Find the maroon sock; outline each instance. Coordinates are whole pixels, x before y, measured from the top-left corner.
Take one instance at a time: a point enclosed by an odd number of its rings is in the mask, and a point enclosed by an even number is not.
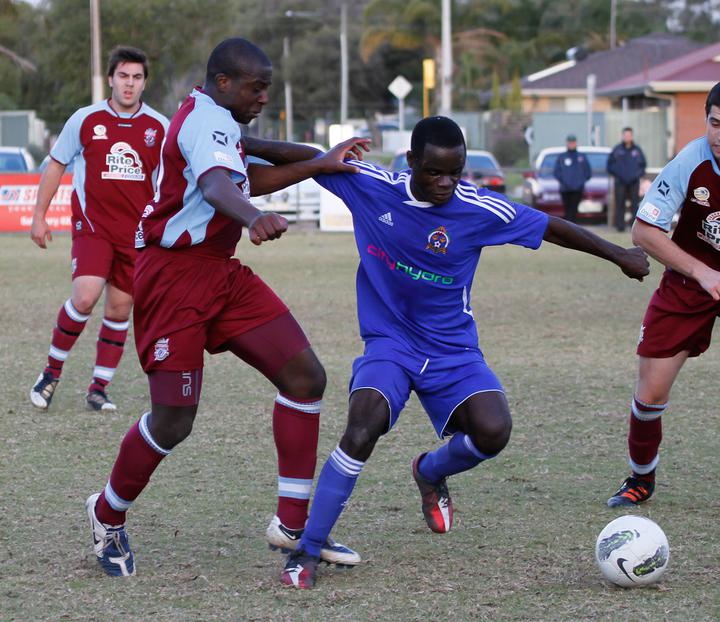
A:
[[[309,500],[316,465],[319,428],[320,398],[308,399],[292,398],[278,393],[273,412],[273,433],[278,455],[278,495],[277,516],[286,527],[293,529],[303,528],[307,519]]]
[[[96,358],[92,381],[88,389],[88,393],[94,390],[98,390],[104,392],[107,385],[112,379],[123,353],[128,331],[129,321],[120,321],[104,318],[99,333],[96,348]]]
[[[628,444],[631,466],[636,477],[650,481],[654,481],[654,474],[659,458],[658,450],[662,439],[662,415],[666,409],[667,405],[651,405],[640,402],[635,398],[633,402],[629,425]]]
[[[97,501],[95,511],[98,520],[109,525],[124,525],[126,512],[148,483],[152,474],[162,460],[171,451],[159,447],[150,435],[147,426],[147,420],[150,413],[146,413],[130,429],[124,437],[109,480],[104,490]]]
[[[56,325],[53,330],[47,365],[44,372],[51,372],[54,378],[59,378],[61,374],[63,365],[69,353],[85,326],[87,321],[90,316],[79,313],[74,307],[69,298],[60,309],[57,318]]]

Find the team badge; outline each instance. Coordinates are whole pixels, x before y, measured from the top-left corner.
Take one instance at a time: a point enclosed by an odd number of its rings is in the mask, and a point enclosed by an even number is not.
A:
[[[166,359],[170,354],[169,345],[169,338],[161,338],[156,341],[154,348],[154,359],[157,361],[162,361]]]
[[[151,128],[147,128],[144,133],[144,139],[146,146],[150,148],[154,146],[156,142],[157,129]]]
[[[446,254],[450,240],[445,227],[441,226],[439,228],[431,232],[428,236],[426,250],[431,250],[435,254]]]
[[[709,190],[705,187],[698,187],[693,190],[693,197],[691,200],[696,203],[705,207],[711,206],[709,202],[710,194]]]
[[[99,124],[95,126],[94,125],[93,130],[94,134],[92,138],[94,140],[108,140],[107,133],[107,129],[103,124]]]

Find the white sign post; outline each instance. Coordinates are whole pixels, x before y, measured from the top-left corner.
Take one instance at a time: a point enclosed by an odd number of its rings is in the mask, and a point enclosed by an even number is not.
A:
[[[410,82],[400,74],[389,84],[388,89],[398,100],[398,126],[400,131],[404,131],[404,99],[412,91],[412,86]]]

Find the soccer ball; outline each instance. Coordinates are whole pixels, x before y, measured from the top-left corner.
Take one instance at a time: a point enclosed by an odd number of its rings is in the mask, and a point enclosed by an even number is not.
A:
[[[657,581],[662,575],[667,567],[669,559],[669,547],[667,538],[661,528],[650,519],[635,515],[626,515],[611,521],[599,534],[596,544],[596,560],[602,573],[609,581],[623,587],[636,587],[649,585]]]

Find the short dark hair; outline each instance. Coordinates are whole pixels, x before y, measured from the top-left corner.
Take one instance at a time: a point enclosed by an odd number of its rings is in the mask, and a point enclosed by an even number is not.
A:
[[[217,45],[211,53],[207,63],[206,80],[213,81],[217,75],[222,74],[232,78],[238,77],[243,71],[247,71],[252,65],[259,65],[270,66],[271,62],[267,55],[257,46],[244,38],[228,38]]]
[[[460,127],[452,120],[443,116],[432,116],[423,119],[417,123],[412,132],[411,139],[411,150],[415,157],[422,158],[426,144],[430,144],[436,146],[450,148],[460,146],[466,147],[465,140]]]
[[[111,50],[108,59],[107,77],[113,76],[118,64],[128,62],[143,64],[144,76],[147,80],[148,74],[149,76],[147,55],[141,50],[137,48],[129,46],[117,46]]]
[[[720,82],[718,82],[709,92],[706,100],[705,109],[706,119],[709,114],[712,106],[720,107]]]
[[[629,126],[627,126],[622,129],[623,134],[625,131],[633,132],[633,128]]]

